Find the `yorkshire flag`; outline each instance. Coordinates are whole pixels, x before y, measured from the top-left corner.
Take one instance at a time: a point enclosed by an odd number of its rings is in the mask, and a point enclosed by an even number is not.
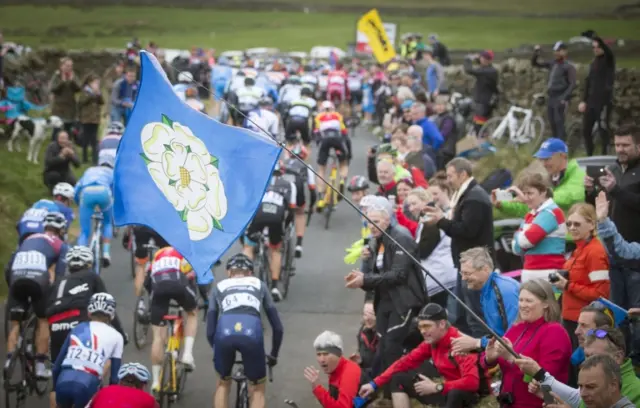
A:
[[[142,73],[139,93],[130,119],[118,149],[114,173],[114,217],[117,226],[133,224],[146,226],[156,231],[188,260],[197,274],[199,283],[204,284],[213,280],[210,268],[243,232],[256,211],[266,189],[281,149],[274,141],[250,131],[224,125],[189,107],[174,93],[165,73],[153,55],[143,51],[140,56]]]

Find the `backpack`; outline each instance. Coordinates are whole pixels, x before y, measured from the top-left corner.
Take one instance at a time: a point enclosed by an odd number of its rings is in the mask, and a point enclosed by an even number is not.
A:
[[[478,372],[480,382],[479,387],[477,392],[481,398],[489,395],[492,393],[490,384],[486,374],[487,374],[485,370],[482,366],[480,361],[481,353],[473,353],[476,357],[476,368]],[[459,366],[453,355],[450,352],[448,355],[449,359],[455,366],[459,371]]]
[[[496,169],[488,175],[485,179],[481,184],[481,186],[486,192],[490,194],[495,189],[504,189],[512,185],[513,179],[512,174],[509,170],[505,169]]]

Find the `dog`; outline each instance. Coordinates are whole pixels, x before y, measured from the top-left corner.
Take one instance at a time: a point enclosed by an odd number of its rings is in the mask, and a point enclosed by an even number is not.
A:
[[[19,137],[25,134],[29,137],[29,148],[27,156],[27,161],[38,165],[38,155],[43,141],[48,138],[48,133],[54,129],[61,129],[64,125],[62,119],[57,116],[51,116],[48,118],[30,118],[21,114],[9,127],[10,138],[7,143],[7,147],[10,152],[13,152],[13,143],[18,141]],[[20,142],[16,144],[16,151],[21,152]]]

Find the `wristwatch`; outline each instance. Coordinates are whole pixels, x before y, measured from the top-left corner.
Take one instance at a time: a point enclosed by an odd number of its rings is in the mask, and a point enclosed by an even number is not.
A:
[[[436,387],[436,391],[440,393],[443,391],[444,387],[444,385],[442,384],[437,384]]]

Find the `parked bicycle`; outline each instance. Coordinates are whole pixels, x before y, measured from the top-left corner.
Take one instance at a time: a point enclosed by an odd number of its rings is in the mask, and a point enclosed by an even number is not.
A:
[[[528,145],[533,149],[537,148],[544,133],[545,127],[545,123],[542,117],[538,115],[534,115],[533,109],[523,108],[514,102],[510,102],[511,106],[505,116],[501,117],[494,117],[488,120],[482,127],[479,132],[479,137],[493,141],[499,141],[507,134],[507,142],[517,147],[521,145]],[[533,98],[534,105],[544,104],[544,96],[540,94],[535,94]]]

